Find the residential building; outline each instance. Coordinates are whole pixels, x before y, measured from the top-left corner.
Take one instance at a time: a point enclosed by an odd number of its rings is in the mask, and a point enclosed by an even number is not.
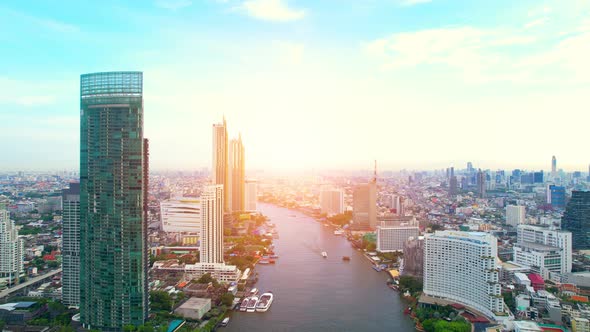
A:
[[[79,307],[80,301],[80,183],[70,183],[69,188],[62,190],[62,200],[63,204],[62,219],[62,270],[62,303],[67,306]]]
[[[403,267],[402,274],[416,277],[421,279],[423,277],[424,265],[424,236],[410,237],[404,244],[403,251]]]
[[[496,265],[497,253],[497,240],[492,234],[476,232],[438,231],[433,234],[425,234],[424,265],[424,293],[431,297],[440,298],[456,302],[472,308],[491,318],[496,318],[496,314],[505,312],[501,292],[501,287],[499,283],[498,269]]]
[[[587,231],[590,227],[590,191],[572,191],[572,196],[565,209],[562,219],[561,225],[562,229],[570,231],[573,237],[573,250],[586,250],[590,249],[590,233]]]
[[[531,225],[519,225],[517,231],[517,245],[522,244],[526,246],[527,243],[535,243],[555,247],[561,249],[561,265],[559,273],[567,273],[571,272],[572,266],[572,233],[568,231],[564,231],[555,229]]]
[[[321,212],[326,214],[330,216],[344,213],[344,193],[342,189],[331,188],[327,187],[322,187],[320,191],[319,199]]]
[[[142,325],[147,318],[148,308],[147,277],[146,270],[147,257],[144,215],[144,193],[143,88],[143,77],[141,72],[108,72],[82,75],[80,88],[81,132],[80,153],[80,307],[81,321],[86,328],[107,331],[119,331],[126,325]]]
[[[506,224],[511,226],[516,227],[521,224],[524,224],[525,222],[526,211],[524,206],[512,205],[508,205],[506,208]]]
[[[410,238],[418,237],[419,233],[419,228],[414,219],[414,222],[405,222],[401,221],[396,224],[387,223],[386,221],[382,221],[378,227],[377,225],[377,251],[382,252],[389,252],[402,251],[407,240]]]
[[[580,318],[573,318],[571,319],[572,331],[575,332],[590,332],[590,320],[584,318],[578,317]]]
[[[224,194],[222,185],[212,185],[206,187],[201,196],[201,210],[202,220],[201,224],[200,263],[224,263],[223,254],[223,217],[224,211],[223,202]]]
[[[228,137],[226,121],[224,116],[222,123],[214,124],[213,127],[213,145],[212,152],[213,150],[212,163],[213,161],[212,170],[212,184],[222,185],[224,196],[222,201],[226,203],[225,210],[229,211],[230,192],[228,187],[229,183],[228,148]]]
[[[244,210],[246,211],[253,212],[258,210],[258,205],[257,207],[258,199],[258,192],[257,190],[258,186],[258,182],[255,180],[246,180],[245,183],[245,206]]]
[[[172,199],[161,201],[160,205],[162,230],[166,232],[175,233],[182,233],[201,234],[201,229],[202,218],[201,211],[201,199],[192,197],[179,197]]]
[[[229,146],[229,178],[228,180],[229,200],[225,201],[229,205],[227,209],[232,212],[243,211],[245,204],[245,152],[241,137],[241,134],[238,139],[231,139]]]
[[[21,277],[25,276],[24,263],[24,245],[23,240],[19,238],[18,231],[13,220],[10,220],[10,215],[1,202],[0,205],[0,282],[10,285],[18,284]]]
[[[478,197],[481,198],[485,198],[486,196],[486,174],[480,169],[477,174],[477,179]]]

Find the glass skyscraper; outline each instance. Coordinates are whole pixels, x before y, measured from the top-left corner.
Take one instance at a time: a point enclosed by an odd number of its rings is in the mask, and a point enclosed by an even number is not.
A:
[[[80,154],[80,304],[81,322],[88,328],[106,331],[121,331],[126,324],[139,325],[145,322],[148,313],[147,268],[144,210],[144,164],[142,72],[108,72],[81,75],[80,94],[80,131],[81,135]]]
[[[79,306],[80,280],[80,211],[80,187],[79,183],[70,183],[69,188],[62,190],[62,204],[63,208],[62,215],[63,219],[62,226],[62,303],[69,306]]]
[[[590,249],[590,191],[572,191],[572,196],[566,206],[561,224],[562,229],[570,231],[572,234],[572,248],[575,250],[586,250]]]

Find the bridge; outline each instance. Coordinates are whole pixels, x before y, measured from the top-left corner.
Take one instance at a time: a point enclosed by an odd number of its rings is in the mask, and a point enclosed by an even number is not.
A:
[[[62,268],[60,268],[50,272],[30,279],[13,287],[7,289],[0,292],[0,299],[2,299],[20,291],[24,291],[29,287],[34,286],[42,282],[46,279],[51,278],[56,275],[62,272]]]

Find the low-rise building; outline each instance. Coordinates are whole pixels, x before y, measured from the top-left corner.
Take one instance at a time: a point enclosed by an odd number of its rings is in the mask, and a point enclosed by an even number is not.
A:
[[[201,319],[211,308],[211,299],[207,298],[201,298],[191,297],[174,311],[177,314],[182,316],[186,318],[197,319]]]

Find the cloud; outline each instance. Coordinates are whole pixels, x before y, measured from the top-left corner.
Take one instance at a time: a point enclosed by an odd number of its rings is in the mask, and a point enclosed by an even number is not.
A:
[[[297,65],[302,63],[304,54],[305,46],[301,43],[282,41],[277,41],[273,43],[277,49],[279,53],[279,60],[281,64],[288,65]]]
[[[62,33],[78,33],[80,30],[78,26],[60,21],[50,18],[40,17],[34,16],[17,11],[9,9],[1,9],[14,17],[20,18],[19,19],[36,25],[40,27]]]
[[[55,104],[57,100],[56,96],[64,92],[67,86],[62,82],[49,82],[27,81],[17,80],[4,77],[0,77],[0,104],[21,106],[28,107],[45,106]],[[43,91],[43,94],[31,94],[31,91]]]
[[[403,0],[399,3],[403,6],[412,6],[427,3],[431,2],[433,0]]]
[[[524,26],[526,29],[540,26],[544,25],[548,20],[548,18],[546,17],[542,17],[529,22]]]
[[[190,0],[158,0],[154,2],[156,6],[165,9],[172,10],[176,10],[184,8],[192,5],[192,1]]]
[[[245,12],[248,15],[254,18],[268,21],[283,22],[297,21],[304,18],[306,14],[306,11],[302,9],[295,9],[290,7],[285,0],[245,0],[238,9]]]

